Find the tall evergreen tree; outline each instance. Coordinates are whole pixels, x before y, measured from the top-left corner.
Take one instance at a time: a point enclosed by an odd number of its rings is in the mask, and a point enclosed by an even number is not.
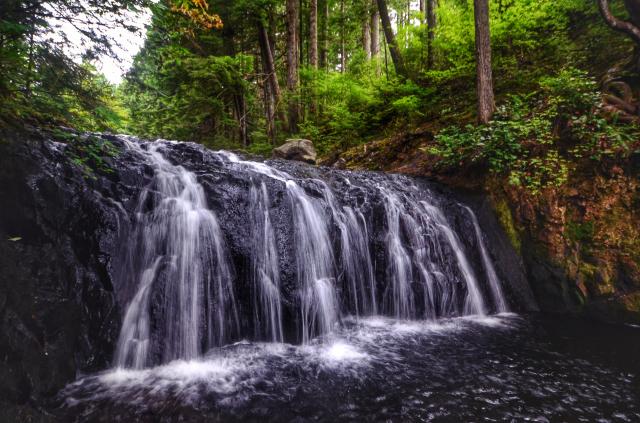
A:
[[[490,121],[495,109],[495,105],[493,87],[492,64],[490,34],[489,11],[488,0],[474,0],[475,32],[477,82],[478,112],[478,118],[479,122],[485,124]]]
[[[298,0],[286,0],[287,32],[286,49],[287,53],[287,88],[289,92],[289,104],[288,109],[289,129],[291,133],[298,133],[299,117],[300,113],[298,100],[299,68],[299,19],[300,13]]]
[[[395,35],[394,36],[392,25],[387,6],[386,0],[377,0],[377,4],[383,29],[389,50],[397,75],[403,77],[407,77],[406,69],[404,63]]]

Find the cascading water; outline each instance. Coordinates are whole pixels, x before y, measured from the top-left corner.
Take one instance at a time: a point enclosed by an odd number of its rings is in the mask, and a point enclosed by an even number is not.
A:
[[[478,421],[640,421],[633,375],[566,355],[567,339],[562,333],[559,350],[552,349],[533,316],[487,315],[508,310],[505,292],[520,300],[519,268],[511,265],[503,234],[483,232],[484,218],[433,184],[414,178],[369,172],[349,172],[281,161],[253,162],[226,152],[213,152],[194,144],[166,142],[145,143],[120,137],[109,138],[122,150],[111,173],[96,182],[105,214],[118,214],[117,219],[105,220],[108,237],[120,230],[120,252],[110,257],[107,268],[116,271],[112,286],[124,315],[112,370],[84,376],[61,391],[60,421],[86,422],[263,421]],[[572,325],[565,334],[577,337]]]
[[[374,272],[368,241],[368,235],[367,224],[363,214],[358,210],[345,206],[339,217],[338,224],[340,228],[341,240],[342,271],[349,295],[350,305],[356,316],[376,315],[378,311],[376,296],[376,288]]]
[[[273,342],[282,342],[283,338],[279,267],[274,234],[269,211],[270,203],[266,186],[263,181],[259,186],[252,184],[250,192],[250,204],[253,211],[251,231],[253,235],[252,252],[251,256],[253,284],[253,308],[255,335],[258,339],[264,338]]]
[[[367,224],[363,215],[359,209],[354,210],[351,206],[340,206],[328,185],[321,181],[317,181],[320,186],[323,200],[331,212],[331,219],[338,228],[337,235],[340,241],[339,245],[341,265],[341,272],[338,279],[342,279],[343,285],[348,297],[349,308],[357,317],[377,314],[377,309],[375,280],[368,240]],[[344,182],[349,183],[348,179]]]
[[[150,345],[152,341],[150,300],[155,290],[164,289],[163,302],[159,307],[165,323],[160,329],[164,336],[157,347],[161,353],[163,362],[179,359],[192,359],[198,357],[203,349],[224,344],[233,332],[238,332],[238,320],[232,275],[221,232],[216,216],[208,209],[205,195],[194,174],[181,167],[170,164],[159,151],[160,144],[150,144],[147,151],[135,143],[127,143],[129,147],[140,154],[154,167],[154,176],[151,183],[140,195],[132,234],[128,234],[127,269],[123,274],[125,278],[133,278],[133,284],[138,281],[137,293],[127,307],[115,354],[116,366],[142,368],[149,364]]]
[[[327,217],[319,201],[308,196],[300,186],[289,179],[286,184],[291,201],[293,211],[296,246],[296,259],[301,301],[302,321],[302,336],[303,342],[308,342],[313,336],[327,333],[331,331],[338,319],[337,299],[335,289],[335,267],[332,246],[327,225]]]
[[[385,200],[385,212],[387,220],[387,278],[388,282],[387,289],[388,294],[383,297],[388,301],[385,305],[385,309],[390,311],[397,318],[413,318],[415,314],[414,295],[411,285],[413,282],[413,274],[410,255],[403,244],[401,230],[401,218],[404,214],[399,200],[396,195],[384,190],[383,193]],[[416,228],[409,228],[410,231]]]
[[[458,238],[452,229],[446,218],[440,210],[431,204],[422,201],[421,203],[427,216],[431,218],[444,236],[450,247],[453,251],[456,257],[458,267],[465,281],[468,292],[464,304],[463,314],[486,314],[487,312],[484,300],[477,280],[470,263]]]
[[[497,311],[500,312],[507,312],[509,309],[505,299],[501,284],[496,272],[492,261],[487,250],[483,237],[482,231],[476,216],[472,209],[467,206],[461,205],[470,215],[474,228],[483,264],[491,290],[492,297]]]
[[[209,349],[244,337],[275,342],[293,338],[308,343],[317,336],[328,334],[338,327],[342,318],[351,315],[361,317],[381,314],[403,319],[428,319],[469,314],[487,314],[488,308],[482,291],[490,292],[496,311],[507,311],[506,301],[483,240],[477,219],[470,209],[465,208],[475,228],[485,280],[479,280],[464,247],[432,193],[398,177],[370,174],[372,181],[344,171],[331,180],[305,174],[307,167],[290,167],[286,171],[264,163],[242,160],[230,152],[206,152],[206,159],[217,173],[233,173],[243,183],[229,188],[245,206],[240,213],[249,218],[246,226],[250,245],[245,259],[250,269],[236,273],[228,240],[232,233],[208,207],[205,191],[195,174],[171,163],[164,153],[171,153],[173,144],[166,142],[143,144],[129,141],[126,145],[154,168],[154,178],[139,196],[132,233],[126,236],[128,256],[123,286],[136,286],[126,309],[115,360],[118,366],[140,368],[177,359],[194,359]],[[284,315],[298,315],[297,325],[287,321]],[[244,298],[249,290],[248,303],[235,298]],[[282,278],[296,282],[283,285]],[[219,210],[225,220],[227,209]],[[215,174],[198,176],[206,180]],[[240,309],[247,303],[250,310]]]

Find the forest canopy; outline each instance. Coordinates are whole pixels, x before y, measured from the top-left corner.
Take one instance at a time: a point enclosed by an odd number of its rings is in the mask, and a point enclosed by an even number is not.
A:
[[[265,153],[292,136],[312,139],[322,154],[328,155],[389,134],[426,125],[439,134],[429,152],[441,157],[441,166],[451,166],[466,160],[487,162],[492,170],[508,172],[512,181],[536,186],[559,182],[537,180],[531,167],[552,168],[562,179],[564,160],[553,146],[560,118],[580,129],[580,155],[598,156],[632,150],[636,127],[636,46],[634,1],[539,0],[353,0],[191,0],[27,1],[11,0],[0,5],[0,120],[28,119],[85,130],[126,132],[145,137],[196,141],[215,148],[230,148]],[[91,65],[97,55],[109,52],[116,40],[109,40],[99,28],[106,25],[128,25],[122,12],[148,8],[152,13],[144,45],[122,83],[115,87]],[[66,56],[64,46],[70,41],[52,36],[55,20],[72,23],[87,39],[89,47],[81,63]],[[478,50],[482,34],[490,61],[481,69]],[[485,88],[476,84],[482,72],[493,78]],[[533,156],[526,145],[534,140],[542,145]]]

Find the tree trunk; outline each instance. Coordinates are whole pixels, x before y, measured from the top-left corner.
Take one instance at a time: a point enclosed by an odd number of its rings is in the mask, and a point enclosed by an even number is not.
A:
[[[389,50],[397,75],[405,79],[407,76],[402,57],[394,35],[387,7],[386,0],[377,0],[378,9],[379,11],[383,29]]]
[[[32,92],[32,85],[34,62],[34,32],[32,29],[29,35],[28,63],[25,87],[25,96],[30,99]]]
[[[310,0],[310,41],[309,39],[310,64],[313,69],[318,69],[318,7],[317,0]]]
[[[367,13],[365,13],[362,30],[362,35],[363,49],[365,53],[365,56],[369,61],[372,57],[372,45],[371,22],[369,10],[367,6]]]
[[[328,29],[329,15],[329,0],[322,0],[322,14],[321,29],[322,39],[320,53],[320,67],[328,71],[328,61],[329,39]]]
[[[308,55],[305,55],[305,36],[302,34],[305,34],[304,5],[304,0],[299,0],[298,5],[298,37],[299,51],[298,49],[299,57],[299,67],[304,66],[306,61],[308,61]]]
[[[310,0],[310,16],[309,51],[310,57],[309,59],[311,68],[317,71],[319,58],[318,53],[318,4],[317,0]],[[316,115],[317,109],[316,95],[315,88],[315,84],[311,84],[311,92],[310,111],[312,115]],[[312,76],[315,80],[315,75]]]
[[[437,24],[436,10],[437,4],[437,0],[426,0],[426,16],[428,28],[427,41],[427,64],[429,69],[433,68],[434,61],[433,42],[435,38],[435,31]]]
[[[265,106],[268,125],[267,131],[272,142],[275,141],[276,132],[275,119],[280,101],[281,93],[275,66],[274,58],[269,37],[266,28],[261,20],[258,19],[257,28],[261,59],[263,66],[263,71],[265,74],[264,92],[265,98]]]
[[[289,131],[292,133],[297,133],[299,120],[299,106],[297,96],[297,92],[299,80],[299,18],[299,4],[298,0],[286,0],[287,32],[287,86],[289,97]]]
[[[489,19],[489,11],[488,0],[474,0],[475,31],[477,77],[478,115],[478,119],[481,124],[486,124],[491,120],[495,107],[493,88],[491,58],[490,30]]]
[[[345,21],[345,0],[340,0],[340,15],[341,13],[340,28],[341,36],[340,43],[340,52],[341,60],[340,58],[341,68],[341,73],[344,73],[346,70],[346,44]]]
[[[280,101],[281,93],[275,65],[273,52],[268,34],[266,28],[260,20],[258,23],[258,35],[261,52],[261,56],[264,64],[264,68],[270,87],[277,103]]]
[[[247,113],[246,106],[246,102],[243,93],[238,93],[233,95],[235,113],[238,124],[238,133],[240,142],[244,147],[248,147],[249,143],[248,136]]]
[[[380,17],[379,12],[375,3],[376,0],[372,0],[371,25],[371,53],[373,58],[375,58],[379,55],[380,49]]]

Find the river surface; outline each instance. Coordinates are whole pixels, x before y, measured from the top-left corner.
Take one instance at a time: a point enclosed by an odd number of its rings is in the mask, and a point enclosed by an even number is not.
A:
[[[66,421],[111,422],[312,421],[425,421],[640,422],[640,383],[638,377],[640,350],[640,328],[602,325],[558,316],[526,316],[504,313],[496,316],[469,316],[439,320],[435,322],[398,320],[379,317],[343,320],[341,329],[303,345],[241,342],[209,351],[202,359],[188,361],[179,360],[144,370],[118,369],[84,377],[67,387],[58,398],[57,413]]]

